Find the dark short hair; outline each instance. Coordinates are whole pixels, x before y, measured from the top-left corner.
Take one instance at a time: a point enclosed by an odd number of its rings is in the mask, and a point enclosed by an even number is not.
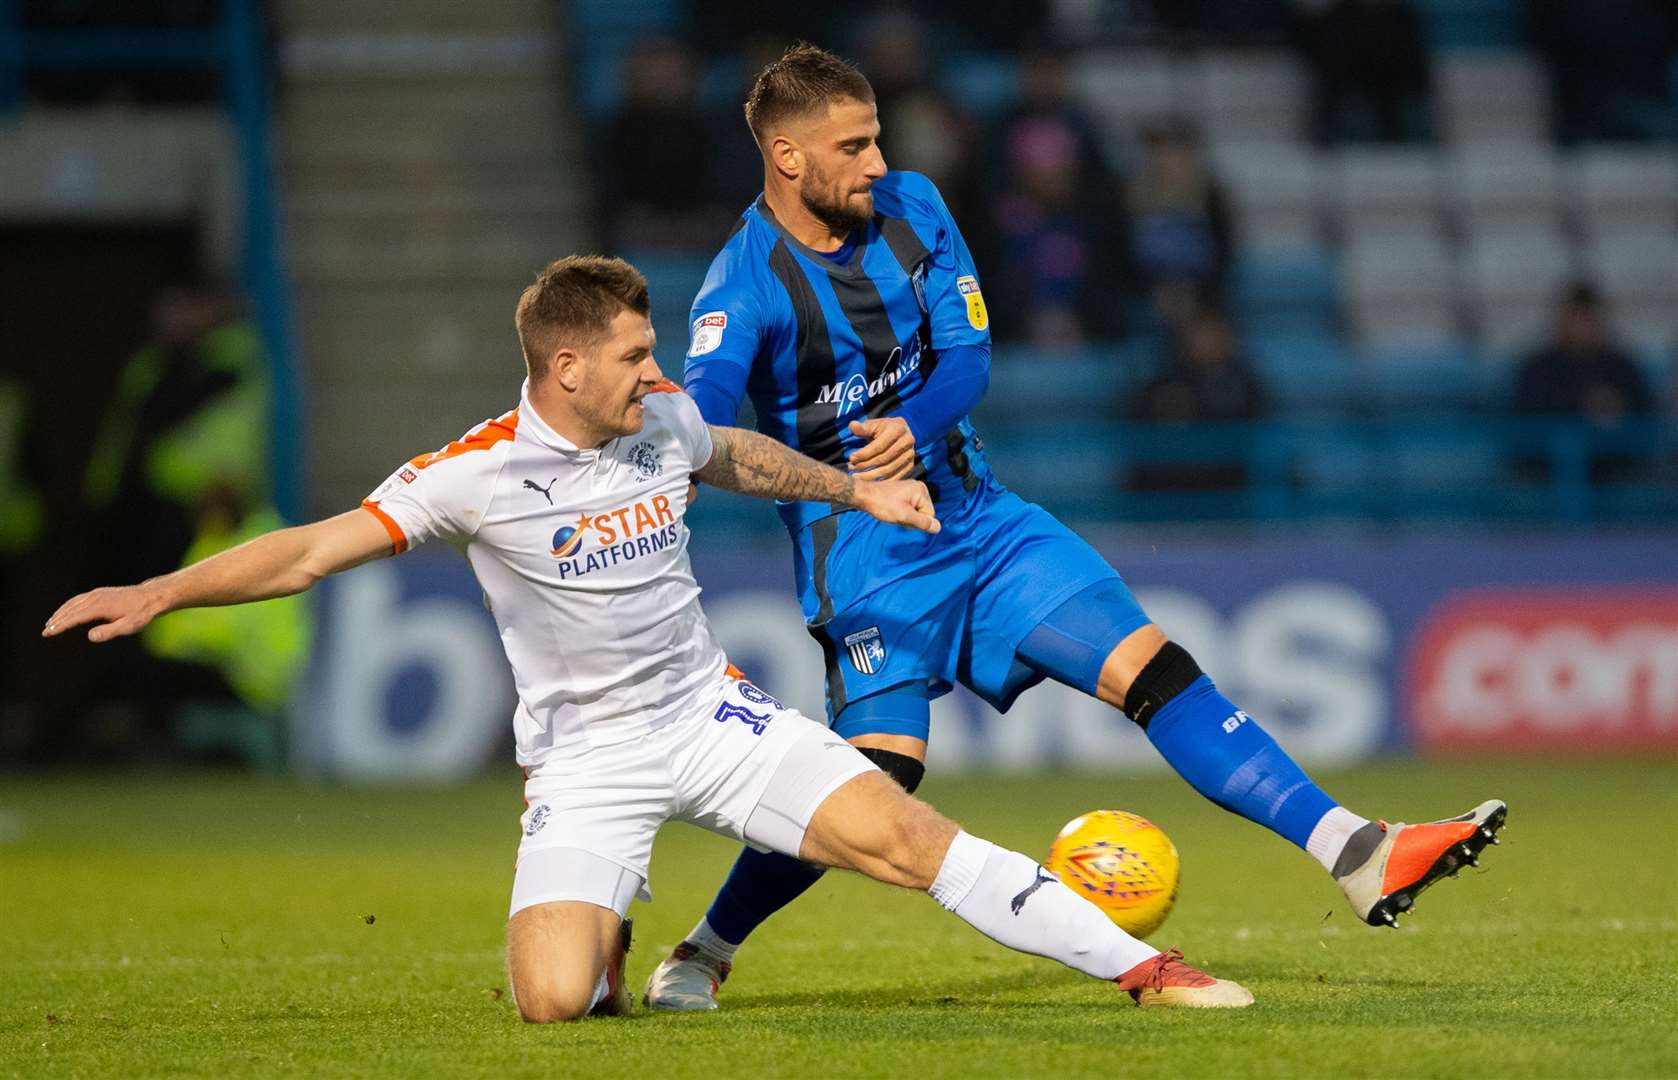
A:
[[[619,313],[625,309],[644,316],[650,311],[647,281],[639,271],[622,259],[597,255],[573,256],[549,263],[522,293],[516,309],[515,324],[530,375],[535,378],[543,375],[554,352],[563,346],[587,347],[604,336]]]
[[[791,118],[806,116],[838,99],[850,99],[871,104],[876,100],[871,85],[857,68],[838,56],[807,42],[798,42],[759,72],[745,102],[746,121],[758,143],[763,146],[765,134],[777,124]]]

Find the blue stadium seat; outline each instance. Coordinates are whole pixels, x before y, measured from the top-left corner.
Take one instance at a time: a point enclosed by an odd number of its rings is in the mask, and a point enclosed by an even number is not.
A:
[[[1472,350],[1464,346],[1395,345],[1365,350],[1360,358],[1360,369],[1365,395],[1370,405],[1382,413],[1427,412],[1458,412],[1468,410],[1481,403],[1483,389],[1478,358]]]
[[[1510,48],[1521,45],[1523,34],[1521,0],[1420,0],[1418,6],[1427,30],[1427,39],[1432,48]]]
[[[963,108],[977,116],[992,116],[1014,105],[1018,95],[1018,67],[1015,58],[1006,54],[982,52],[965,52],[952,55],[942,63],[940,82]]]
[[[1283,413],[1300,414],[1332,414],[1344,412],[1353,403],[1355,386],[1354,371],[1343,340],[1336,335],[1320,333],[1256,333],[1249,338],[1247,344],[1262,379]]]
[[[1248,333],[1333,333],[1339,321],[1335,263],[1331,256],[1316,247],[1255,252],[1241,257],[1233,266],[1232,279],[1235,316]]]
[[[1023,423],[1048,423],[1060,420],[1113,420],[1120,416],[1135,365],[1132,345],[1104,344],[1074,350],[1046,352],[1023,346],[1001,346],[994,350],[989,388],[974,417],[983,432],[987,425],[1017,425]]]

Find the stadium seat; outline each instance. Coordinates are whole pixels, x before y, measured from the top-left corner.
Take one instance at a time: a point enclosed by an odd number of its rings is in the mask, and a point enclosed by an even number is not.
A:
[[[1440,164],[1432,151],[1417,149],[1378,149],[1356,148],[1342,151],[1331,166],[1328,197],[1345,233],[1382,232],[1411,232],[1436,220],[1441,206],[1442,185]]]
[[[942,64],[940,81],[946,90],[966,109],[981,117],[1005,112],[1016,100],[1019,92],[1019,76],[1017,60],[1007,53],[963,52],[948,57]]]
[[[1190,112],[1193,100],[1184,91],[1183,65],[1164,50],[1122,49],[1096,49],[1081,54],[1072,62],[1071,81],[1074,93],[1095,118],[1116,161],[1127,158],[1139,128],[1149,121]]]
[[[1537,59],[1524,51],[1476,51],[1447,52],[1435,58],[1435,106],[1440,133],[1448,141],[1463,148],[1513,142],[1534,146],[1544,145],[1549,136],[1550,108],[1543,72]]]
[[[1306,147],[1273,143],[1229,143],[1212,146],[1210,154],[1216,173],[1229,191],[1243,247],[1248,250],[1317,248],[1323,240],[1319,207],[1319,159],[1315,152]]]
[[[1570,245],[1558,232],[1523,230],[1469,235],[1465,262],[1467,293],[1474,306],[1474,316],[1483,344],[1496,349],[1530,345],[1547,331],[1562,287],[1575,273],[1575,262]]]
[[[1158,369],[1159,360],[1147,352],[1160,350],[1156,343],[1137,341],[1120,344],[1101,344],[1068,350],[1045,351],[1022,345],[1002,345],[994,351],[989,390],[974,415],[982,430],[992,425],[1005,426],[1026,421],[1051,422],[1059,420],[1111,420],[1119,417],[1132,389]]]
[[[1477,357],[1472,350],[1458,342],[1435,347],[1405,345],[1369,347],[1362,351],[1359,365],[1365,400],[1380,414],[1411,412],[1460,412],[1474,407],[1481,397],[1482,387]]]
[[[1532,229],[1555,230],[1563,204],[1560,168],[1554,151],[1544,144],[1506,142],[1467,146],[1451,160],[1450,171],[1452,201],[1466,231],[1478,233]]]
[[[1419,0],[1417,6],[1426,26],[1426,36],[1432,47],[1436,49],[1467,51],[1516,47],[1521,42],[1523,17],[1519,0]]]
[[[1264,383],[1284,414],[1332,414],[1346,411],[1356,398],[1354,372],[1342,340],[1337,335],[1316,333],[1253,333],[1248,340],[1248,347]]]
[[[1201,54],[1190,69],[1189,80],[1193,90],[1192,99],[1198,101],[1204,134],[1209,143],[1251,142],[1264,143],[1300,143],[1306,138],[1309,107],[1309,80],[1296,57],[1281,51],[1208,52]]]
[[[1290,250],[1284,249],[1251,251],[1237,259],[1231,274],[1235,315],[1248,332],[1333,332],[1338,324],[1338,310],[1335,263],[1329,254],[1320,248],[1303,247]]]
[[[1393,233],[1367,233],[1351,235],[1346,251],[1344,281],[1348,318],[1355,338],[1365,346],[1425,345],[1433,348],[1454,340],[1458,334],[1456,311],[1457,277],[1454,257],[1435,229]]]
[[[1601,235],[1662,229],[1670,231],[1678,226],[1678,155],[1669,149],[1654,147],[1595,147],[1583,149],[1574,157],[1573,174],[1578,213],[1586,233]]]

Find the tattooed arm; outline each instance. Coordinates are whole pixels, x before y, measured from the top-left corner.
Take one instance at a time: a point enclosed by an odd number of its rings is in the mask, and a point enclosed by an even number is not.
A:
[[[790,501],[813,501],[860,509],[885,522],[905,525],[935,534],[939,528],[927,490],[922,482],[909,480],[860,481],[755,432],[733,427],[709,426],[714,451],[709,462],[693,474],[695,478],[718,487],[746,495]]]

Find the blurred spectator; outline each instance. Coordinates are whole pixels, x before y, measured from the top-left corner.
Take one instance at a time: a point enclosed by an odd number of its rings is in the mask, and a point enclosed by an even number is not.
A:
[[[732,212],[713,200],[713,184],[705,172],[710,159],[710,132],[717,127],[701,110],[698,59],[689,46],[668,38],[650,38],[636,45],[622,69],[622,103],[606,124],[598,144],[600,173],[595,186],[607,250],[662,249],[702,249],[715,246]]]
[[[860,67],[874,89],[879,119],[882,127],[881,144],[888,168],[921,172],[934,181],[958,223],[966,221],[978,211],[980,171],[978,157],[979,135],[972,117],[931,79],[931,63],[925,26],[907,10],[886,12],[866,22],[862,37]]]
[[[155,305],[155,340],[135,354],[122,372],[115,402],[100,424],[87,476],[86,495],[93,534],[112,540],[97,547],[105,562],[88,568],[93,580],[128,583],[165,573],[282,524],[268,501],[268,371],[255,330],[240,319],[226,292],[199,281],[167,288]],[[95,708],[141,708],[136,735],[158,747],[191,710],[208,710],[226,718],[226,729],[265,730],[268,745],[276,745],[274,723],[251,715],[276,713],[306,657],[309,634],[304,598],[288,597],[244,608],[213,608],[172,613],[155,620],[138,639],[118,639],[99,650],[102,675],[88,691]],[[137,686],[148,688],[143,702],[133,698]]]
[[[1141,167],[1125,184],[1125,209],[1129,219],[1131,258],[1169,326],[1174,326],[1201,298],[1219,296],[1232,254],[1232,228],[1226,195],[1201,155],[1194,135],[1185,125],[1174,121],[1151,125],[1143,134],[1144,156]]]
[[[1178,425],[1226,421],[1249,421],[1261,419],[1268,413],[1267,394],[1248,358],[1241,352],[1227,316],[1215,308],[1203,307],[1188,317],[1178,331],[1173,352],[1165,371],[1142,388],[1131,413],[1134,420],[1152,423]],[[1239,462],[1148,462],[1132,468],[1129,484],[1134,491],[1243,489],[1248,481],[1246,466]]]
[[[1580,418],[1599,431],[1612,432],[1626,419],[1653,414],[1654,400],[1638,364],[1610,339],[1601,300],[1594,288],[1583,283],[1570,286],[1563,296],[1552,341],[1533,352],[1519,367],[1513,409],[1519,416]],[[1637,463],[1623,454],[1593,456],[1590,467],[1593,482],[1620,478]],[[1546,464],[1531,459],[1522,462],[1522,471],[1548,476]]]
[[[1640,368],[1630,356],[1611,341],[1600,298],[1593,286],[1575,283],[1563,297],[1553,341],[1532,353],[1520,367],[1515,395],[1515,412],[1525,416],[1567,416],[1584,418],[1599,428],[1613,428],[1623,417],[1646,415],[1653,411],[1653,400]]]
[[[1115,201],[1101,188],[1083,183],[1077,132],[1060,119],[1046,117],[1020,121],[1011,128],[1005,148],[1007,187],[991,204],[998,259],[984,270],[987,290],[993,291],[994,332],[1001,340],[1025,338],[1044,348],[1071,347],[1090,339],[1111,336],[1121,327],[1125,282],[1123,271],[1124,238]]]
[[[730,107],[718,110],[709,120],[710,130],[705,160],[708,184],[715,202],[732,216],[743,211],[764,188],[764,165],[762,155],[743,117],[743,105],[759,72],[783,54],[788,39],[774,34],[759,33],[746,36],[740,48],[740,82],[730,100]],[[720,236],[713,239],[712,248],[721,242]]]
[[[1678,138],[1678,108],[1671,79],[1678,43],[1678,9],[1668,0],[1597,0],[1587,5],[1574,0],[1526,0],[1533,43],[1548,65],[1554,97],[1556,136],[1564,143],[1592,140]]]
[[[1410,142],[1428,137],[1429,70],[1423,21],[1409,0],[1292,0],[1298,42],[1313,77],[1315,140],[1324,146],[1346,141]]]
[[[1019,60],[1019,101],[1010,111],[987,143],[1006,166],[1005,149],[1014,131],[1021,125],[1045,121],[1060,125],[1070,133],[1074,142],[1081,184],[1111,189],[1116,185],[1116,179],[1103,151],[1093,119],[1072,93],[1064,52],[1043,46],[1036,46],[1024,51]]]

